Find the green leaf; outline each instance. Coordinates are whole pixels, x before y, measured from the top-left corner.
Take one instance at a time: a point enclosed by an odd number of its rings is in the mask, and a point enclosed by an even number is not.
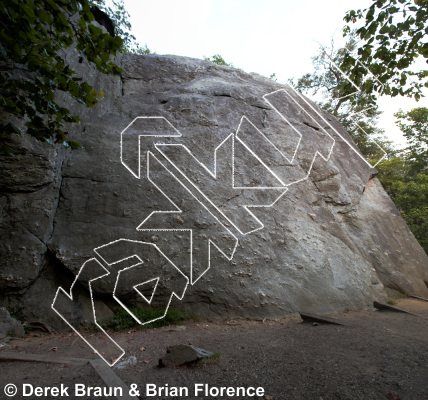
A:
[[[0,111],[12,114],[18,118],[25,118],[26,132],[41,141],[55,141],[65,143],[67,134],[63,127],[66,123],[72,124],[79,121],[79,116],[72,116],[68,109],[57,104],[55,94],[61,91],[68,93],[75,101],[91,108],[103,97],[103,92],[95,90],[85,80],[87,76],[79,77],[64,61],[64,49],[74,44],[82,57],[81,61],[106,74],[119,74],[123,71],[110,60],[110,56],[132,44],[135,39],[129,32],[130,26],[127,13],[121,2],[115,3],[111,15],[117,28],[116,33],[123,32],[113,38],[98,27],[89,23],[95,19],[90,11],[90,2],[86,0],[69,1],[61,0],[32,1],[28,0],[5,0],[5,4],[0,9],[0,18],[2,26],[0,30],[0,58],[2,62],[12,60],[26,71],[21,75],[7,71],[0,72],[0,83],[2,90],[0,96]],[[6,148],[2,141],[6,140],[8,134],[16,133],[12,126],[5,132],[5,124],[0,124],[3,129],[0,133],[0,148]],[[75,19],[73,30],[68,17],[73,15]],[[100,0],[100,8],[104,7]],[[128,41],[123,40],[120,35]]]

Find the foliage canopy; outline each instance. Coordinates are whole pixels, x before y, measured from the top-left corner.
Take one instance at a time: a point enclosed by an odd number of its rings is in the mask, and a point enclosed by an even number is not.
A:
[[[130,33],[129,15],[123,7],[123,0],[113,2],[114,9],[105,6],[104,0],[89,1],[82,0],[4,0],[0,12],[0,110],[4,116],[12,115],[25,122],[25,128],[27,133],[39,140],[51,143],[61,143],[67,147],[78,148],[80,144],[67,139],[66,124],[80,121],[79,117],[71,114],[67,108],[58,104],[55,94],[59,91],[68,93],[73,100],[92,108],[103,96],[102,92],[95,89],[76,74],[67,61],[64,51],[73,45],[80,54],[79,62],[87,62],[102,73],[118,75],[122,71],[111,59],[118,51],[144,53],[151,52],[146,48],[141,48]],[[93,24],[94,16],[91,11],[92,5],[97,5],[109,13],[115,25],[116,35],[105,33],[101,28]],[[12,150],[8,146],[9,138],[15,133],[20,133],[20,129],[12,122],[2,123],[0,125],[0,149],[10,154]]]
[[[424,107],[418,107],[407,112],[399,111],[394,115],[398,118],[397,125],[403,133],[407,140],[408,144],[405,156],[409,164],[409,170],[408,174],[414,176],[418,174],[428,174],[428,108]]]
[[[344,75],[338,68],[348,54],[354,54],[357,48],[357,41],[355,36],[351,36],[343,48],[335,49],[333,42],[328,49],[321,45],[318,52],[312,59],[313,72],[304,75],[298,79],[296,83],[289,81],[298,91],[320,96],[319,105],[335,116],[353,138],[359,148],[368,160],[375,163],[385,155],[384,150],[389,154],[395,153],[391,143],[383,135],[383,130],[376,126],[377,119],[380,113],[375,97],[363,91],[355,92],[351,97],[343,88],[347,81]]]
[[[364,42],[358,49],[358,56],[363,64],[378,78],[379,82],[373,81],[364,82],[365,72],[356,61],[356,57],[349,55],[344,58],[341,67],[345,70],[350,71],[350,77],[357,85],[361,84],[366,93],[380,92],[392,96],[403,95],[420,99],[423,87],[428,87],[428,68],[418,70],[414,64],[418,58],[423,59],[428,63],[428,0],[373,0],[373,4],[369,8],[362,10],[350,10],[344,18],[347,23],[355,23],[361,19],[364,25],[355,30],[356,36]],[[344,36],[354,32],[348,24],[344,29]],[[352,87],[348,84],[344,84],[343,90],[351,91]]]
[[[387,151],[388,157],[380,162],[377,167],[379,173],[378,177],[385,189],[391,197],[409,227],[424,249],[428,254],[428,108],[420,107],[407,112],[399,111],[395,114],[397,126],[401,129],[407,139],[408,147],[402,151],[398,151],[392,148],[391,142],[382,137],[382,130],[376,126],[376,118],[380,114],[373,91],[364,90],[350,94],[346,86],[346,79],[335,66],[343,65],[343,60],[349,55],[353,56],[358,46],[357,37],[351,35],[345,47],[335,50],[333,46],[329,49],[321,47],[317,55],[313,57],[314,72],[303,75],[296,83],[290,81],[298,91],[322,95],[320,106],[335,115],[345,128],[351,135],[364,155],[372,162],[379,160],[380,155],[379,148],[373,143],[373,138],[377,139],[382,148]]]
[[[122,45],[119,51],[122,53],[145,54],[149,54],[153,52],[146,45],[142,46],[136,41],[136,37],[131,32],[132,26],[129,20],[130,16],[124,5],[124,0],[111,0],[112,7],[105,4],[105,0],[92,0],[91,2],[105,12],[112,19],[115,29],[115,35],[119,36],[123,41]]]
[[[420,107],[407,112],[399,111],[395,115],[397,119],[396,124],[402,131],[407,140],[408,145],[406,149],[392,158],[379,164],[379,179],[401,213],[407,224],[424,249],[428,254],[428,108]]]

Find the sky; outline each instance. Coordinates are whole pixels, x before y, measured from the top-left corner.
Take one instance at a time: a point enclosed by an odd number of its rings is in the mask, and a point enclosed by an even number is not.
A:
[[[141,45],[147,44],[150,50],[159,54],[171,54],[199,58],[220,54],[226,61],[247,72],[255,72],[268,77],[274,72],[279,83],[286,83],[291,77],[297,79],[305,73],[313,71],[311,59],[317,52],[320,45],[329,46],[333,40],[335,46],[341,46],[346,42],[341,33],[345,24],[343,17],[349,9],[365,8],[371,4],[372,0],[307,0],[303,1],[289,0],[164,0],[151,1],[135,0],[124,0],[126,9],[129,13],[132,26],[132,32]],[[401,97],[394,98],[384,97],[379,100],[380,109],[385,113],[379,118],[378,127],[383,128],[387,137],[395,142],[398,147],[404,147],[405,140],[400,131],[395,125],[393,113],[400,109],[409,110],[415,107],[427,106],[428,100],[422,99],[417,103],[413,100]]]

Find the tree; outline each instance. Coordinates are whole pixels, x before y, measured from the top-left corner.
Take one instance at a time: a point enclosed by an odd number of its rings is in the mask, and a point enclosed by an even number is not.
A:
[[[364,84],[364,71],[356,61],[357,57],[349,54],[342,61],[341,68],[349,72],[352,80],[358,84],[362,84],[363,90],[370,94],[383,91],[383,93],[392,96],[403,95],[420,99],[423,87],[428,87],[428,69],[420,70],[415,69],[414,64],[419,56],[428,62],[428,0],[373,0],[373,4],[369,8],[362,10],[350,10],[344,18],[347,23],[363,20],[363,26],[356,29],[355,34],[364,42],[358,49],[358,57],[380,81]],[[353,90],[350,84],[345,82],[341,90],[348,91]],[[344,29],[345,36],[354,32],[348,24]]]
[[[408,174],[409,167],[401,151],[394,156],[384,160],[375,168],[379,171],[378,177],[382,184],[384,188],[392,198],[395,194],[393,188],[394,183],[398,181],[404,181]]]
[[[408,161],[409,167],[409,174],[413,176],[420,174],[428,174],[428,108],[424,107],[419,107],[407,112],[400,110],[393,115],[399,119],[396,123],[403,133],[407,140],[408,144],[405,157]]]
[[[124,1],[122,0],[112,0],[112,7],[106,5],[104,0],[92,0],[91,3],[96,5],[105,12],[106,12],[113,22],[115,29],[115,35],[119,36],[123,41],[121,49],[119,51],[122,53],[145,54],[152,54],[151,50],[147,47],[146,43],[143,48],[136,40],[136,37],[131,32],[132,26],[129,20],[130,16],[128,12],[125,8]]]
[[[39,140],[51,143],[61,143],[72,148],[78,148],[79,144],[67,139],[66,124],[80,121],[78,117],[57,103],[55,95],[57,91],[67,92],[74,100],[92,108],[102,97],[103,93],[94,89],[71,69],[64,56],[64,51],[74,45],[79,52],[81,63],[85,60],[99,71],[106,74],[121,74],[121,69],[110,59],[119,51],[140,51],[132,43],[135,38],[127,32],[130,28],[126,12],[123,7],[123,1],[114,1],[117,11],[107,8],[116,22],[116,31],[125,38],[107,33],[92,23],[95,19],[90,7],[95,3],[87,0],[19,0],[4,0],[0,12],[0,109],[2,113],[25,121],[26,132]],[[10,154],[9,141],[12,134],[21,133],[15,124],[1,122],[0,127],[0,149]],[[98,0],[94,2],[104,8],[104,0]]]
[[[415,61],[421,58],[428,63],[428,0],[374,0],[372,5],[364,10],[350,10],[345,17],[345,21],[355,23],[361,19],[364,24],[353,32],[348,24],[344,30],[344,35],[356,35],[363,43],[359,44],[357,54],[347,54],[340,63],[340,68],[346,72],[352,81],[358,85],[367,96],[375,98],[377,92],[393,96],[399,95],[413,97],[418,100],[423,96],[422,89],[428,86],[428,69],[416,70]],[[408,142],[408,147],[402,152],[387,160],[381,162],[378,167],[379,179],[401,213],[409,227],[424,249],[428,254],[428,133],[428,108],[420,107],[406,113],[401,110],[394,115],[398,118],[397,124],[403,132]],[[335,89],[350,94],[354,88],[348,82],[344,82]],[[365,71],[361,66],[362,62],[378,79],[365,82]]]
[[[385,181],[381,176],[380,180],[393,200],[410,229],[426,252],[428,253],[428,175],[424,174],[419,174],[413,180],[398,179],[394,181],[389,181],[385,186]]]
[[[393,159],[385,161],[379,164],[379,179],[401,213],[409,227],[424,249],[428,254],[428,131],[428,108],[422,107],[407,112],[399,111],[394,115],[399,119],[395,122],[403,132],[407,140],[408,146],[403,152]]]
[[[346,129],[362,152],[371,162],[375,163],[384,156],[384,149],[392,157],[395,151],[392,147],[392,143],[383,137],[383,131],[376,126],[377,118],[381,113],[378,108],[375,97],[370,95],[363,91],[359,92],[354,90],[351,96],[342,88],[347,80],[338,68],[348,54],[355,52],[357,45],[357,39],[352,35],[343,48],[335,49],[333,42],[328,49],[321,45],[318,52],[311,60],[315,71],[304,75],[294,83],[292,79],[290,83],[300,92],[319,96],[323,99],[318,102],[321,107],[335,116]]]
[[[408,146],[404,151],[398,151],[392,148],[391,142],[382,138],[382,130],[376,127],[376,119],[380,112],[377,107],[376,96],[368,90],[356,91],[353,86],[352,91],[347,86],[348,81],[339,69],[345,59],[349,54],[354,55],[358,44],[356,36],[351,36],[344,48],[335,50],[333,43],[328,50],[321,46],[317,55],[313,57],[314,72],[303,75],[296,83],[290,82],[296,89],[302,92],[321,95],[320,106],[336,116],[341,123],[351,135],[364,155],[372,162],[377,161],[383,153],[373,142],[373,137],[380,141],[380,145],[387,151],[388,157],[380,162],[377,166],[379,179],[413,233],[427,253],[428,253],[428,116],[428,108],[417,108],[406,113],[400,111],[395,115],[398,119],[397,124],[407,138]],[[369,88],[372,82],[368,79],[364,84]],[[366,75],[368,70],[362,68]]]
[[[222,65],[234,67],[232,63],[227,63],[220,54],[216,54],[211,57],[204,57],[204,60],[207,61],[214,63],[218,65]]]

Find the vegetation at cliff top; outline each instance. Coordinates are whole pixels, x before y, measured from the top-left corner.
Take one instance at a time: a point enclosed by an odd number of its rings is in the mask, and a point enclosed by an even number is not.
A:
[[[398,95],[412,97],[418,101],[423,97],[422,88],[428,88],[428,7],[428,0],[374,0],[369,8],[362,10],[350,10],[344,18],[347,23],[356,24],[357,29],[353,30],[349,24],[345,27],[344,34],[358,37],[357,53],[347,52],[339,67],[347,72],[352,81],[361,87],[363,93],[376,103],[376,95],[382,94],[394,97]],[[399,111],[395,114],[397,126],[400,128],[407,140],[407,147],[401,151],[389,151],[388,159],[378,165],[379,179],[399,210],[410,228],[424,249],[428,254],[428,107],[417,107],[408,112]],[[362,68],[357,59],[378,79],[374,80],[365,80],[366,70]],[[343,82],[339,88],[345,93],[353,92],[348,82]],[[418,69],[416,60],[422,60],[426,68]]]
[[[373,138],[388,152],[388,157],[378,165],[379,178],[423,247],[428,253],[428,108],[418,107],[408,112],[397,111],[395,117],[408,142],[407,149],[396,151],[376,125],[376,120],[380,112],[377,105],[377,96],[381,93],[392,96],[409,96],[418,100],[423,96],[422,89],[428,86],[428,69],[417,70],[415,62],[422,59],[428,63],[428,0],[374,0],[369,8],[362,10],[349,10],[344,19],[348,24],[343,31],[349,40],[343,49],[323,48],[313,58],[314,71],[298,79],[294,87],[303,92],[325,92],[321,106],[335,115],[353,137],[362,152],[375,164],[382,155]],[[130,32],[129,15],[124,7],[123,0],[113,0],[113,7],[107,7],[104,0],[4,0],[0,12],[0,111],[2,118],[0,125],[0,152],[12,154],[10,137],[22,132],[13,120],[25,122],[23,131],[41,141],[62,144],[67,147],[78,148],[79,144],[67,138],[67,125],[79,122],[79,117],[57,102],[57,93],[61,91],[77,102],[91,108],[103,97],[103,92],[91,86],[72,69],[64,56],[64,51],[74,46],[79,54],[79,62],[85,62],[105,74],[119,75],[122,71],[111,58],[119,52],[149,53],[147,46],[141,47]],[[114,29],[108,33],[93,23],[95,19],[93,5],[114,23]],[[338,65],[362,91],[358,91],[332,67],[331,61]],[[231,65],[217,54],[205,60],[221,65]],[[367,79],[367,68],[378,79]]]
[[[313,57],[314,72],[303,75],[295,82],[291,81],[297,90],[307,93],[321,93],[323,97],[320,106],[335,115],[348,131],[364,155],[373,163],[377,162],[382,155],[375,143],[375,139],[389,155],[377,165],[379,179],[401,213],[410,228],[424,249],[428,254],[428,107],[417,107],[407,113],[399,110],[395,113],[396,123],[407,139],[407,148],[397,151],[376,124],[380,112],[377,105],[377,99],[380,94],[395,96],[408,96],[420,100],[423,95],[422,89],[428,86],[428,69],[416,70],[415,63],[418,58],[428,61],[428,0],[374,0],[371,6],[364,10],[350,10],[344,18],[346,22],[356,24],[362,21],[363,25],[354,30],[347,24],[343,34],[349,38],[344,48],[336,49],[332,46],[328,49],[321,46],[318,54]],[[366,80],[368,70],[377,78]],[[345,79],[339,70],[343,71],[350,79]]]
[[[0,151],[11,155],[10,140],[12,135],[22,133],[14,121],[26,121],[23,131],[41,141],[52,143],[61,143],[67,147],[78,148],[79,144],[67,138],[67,125],[79,121],[79,115],[72,115],[68,109],[57,102],[57,92],[67,93],[73,100],[91,108],[103,97],[103,92],[94,88],[74,72],[64,54],[66,49],[75,47],[79,54],[79,62],[89,64],[102,73],[117,75],[122,71],[111,58],[119,52],[130,52],[145,53],[150,52],[147,47],[141,48],[129,32],[131,26],[128,19],[129,15],[123,7],[123,0],[113,2],[113,9],[105,6],[104,0],[54,0],[4,0],[0,9],[0,111],[2,115],[0,126]],[[95,19],[93,12],[99,13],[108,27],[109,17],[102,10],[109,12],[115,26],[107,33],[101,28],[93,23]],[[100,8],[94,9],[95,4]]]

